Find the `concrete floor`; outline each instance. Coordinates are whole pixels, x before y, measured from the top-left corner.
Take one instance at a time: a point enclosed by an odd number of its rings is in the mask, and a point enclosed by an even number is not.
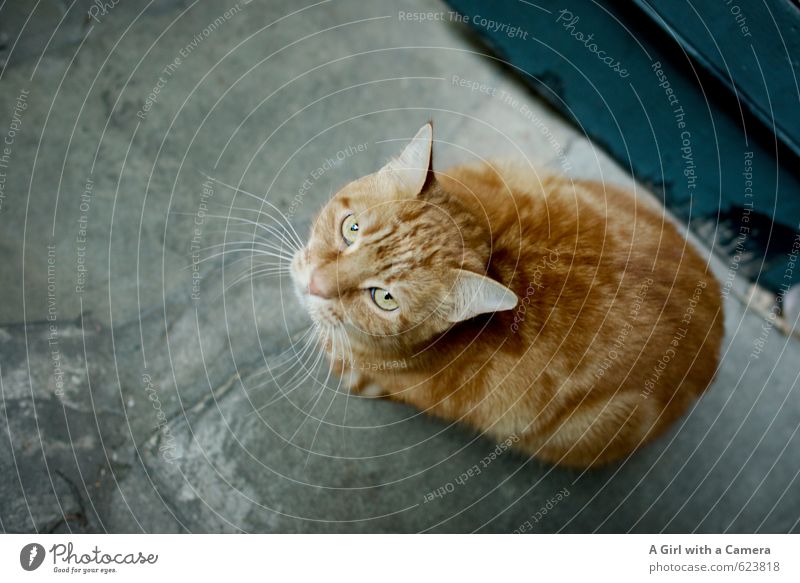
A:
[[[435,119],[437,167],[485,156],[523,158],[573,174],[634,186],[625,172],[515,81],[455,22],[408,22],[399,12],[448,11],[438,2],[291,2],[287,0],[189,3],[124,2],[93,20],[82,19],[91,3],[79,1],[67,15],[50,0],[12,52],[16,32],[0,31],[8,64],[0,79],[0,132],[13,135],[0,197],[0,368],[0,441],[0,527],[3,531],[218,532],[562,531],[567,532],[783,532],[800,530],[800,403],[797,387],[800,346],[731,295],[725,300],[727,337],[719,378],[697,405],[667,436],[620,464],[588,473],[558,469],[506,452],[469,480],[458,478],[495,449],[493,443],[398,405],[320,389],[324,374],[284,395],[293,372],[285,373],[308,322],[283,279],[262,279],[225,289],[237,273],[213,261],[203,263],[199,285],[191,273],[193,241],[204,248],[220,242],[233,224],[210,215],[252,217],[253,201],[225,184],[265,197],[288,214],[301,234],[322,202],[343,182],[375,169],[428,118]],[[485,84],[484,90],[460,86],[458,78]],[[4,23],[24,23],[26,14],[13,13]],[[721,279],[730,266],[714,260]],[[44,56],[39,53],[60,21]]]

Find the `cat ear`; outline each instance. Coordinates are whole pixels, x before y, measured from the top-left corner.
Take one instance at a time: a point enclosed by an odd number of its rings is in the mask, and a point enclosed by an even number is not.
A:
[[[451,322],[460,322],[484,313],[509,310],[517,306],[518,298],[514,292],[493,279],[465,270],[458,269],[455,284],[451,292],[454,301],[452,307],[447,315],[447,319]]]
[[[403,194],[413,198],[421,192],[426,181],[430,170],[432,142],[432,124],[429,122],[420,129],[398,158],[391,161],[382,169],[395,183]]]

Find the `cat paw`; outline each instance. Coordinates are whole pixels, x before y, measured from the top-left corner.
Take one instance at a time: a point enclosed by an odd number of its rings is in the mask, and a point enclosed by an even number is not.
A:
[[[388,393],[378,384],[373,382],[369,382],[360,390],[358,392],[359,395],[364,397],[371,398],[377,398],[381,397],[388,396]]]
[[[347,369],[339,373],[341,378],[340,385],[346,392],[357,393],[360,385],[362,385],[363,381],[361,377],[357,372],[351,369]]]
[[[351,394],[362,396],[369,398],[376,398],[389,395],[378,383],[368,377],[350,368],[345,368],[336,372],[340,375],[340,387]]]

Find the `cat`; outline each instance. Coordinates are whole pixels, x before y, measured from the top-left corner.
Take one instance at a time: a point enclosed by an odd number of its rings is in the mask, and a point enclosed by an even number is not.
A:
[[[351,392],[401,401],[440,418],[465,424],[495,440],[511,442],[518,451],[548,463],[585,469],[621,459],[669,428],[710,384],[716,371],[724,331],[720,288],[708,265],[667,220],[623,189],[605,184],[538,172],[521,164],[477,163],[434,173],[432,166],[433,129],[430,123],[422,127],[400,155],[378,171],[347,184],[324,206],[312,227],[307,245],[293,256],[290,269],[296,293],[315,323],[327,333],[325,345],[331,364]]]

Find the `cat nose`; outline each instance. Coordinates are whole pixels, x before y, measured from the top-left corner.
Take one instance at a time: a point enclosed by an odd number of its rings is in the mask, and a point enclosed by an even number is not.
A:
[[[308,289],[309,294],[317,296],[326,299],[334,298],[334,291],[331,286],[326,285],[318,270],[316,270],[311,273],[309,280]]]

